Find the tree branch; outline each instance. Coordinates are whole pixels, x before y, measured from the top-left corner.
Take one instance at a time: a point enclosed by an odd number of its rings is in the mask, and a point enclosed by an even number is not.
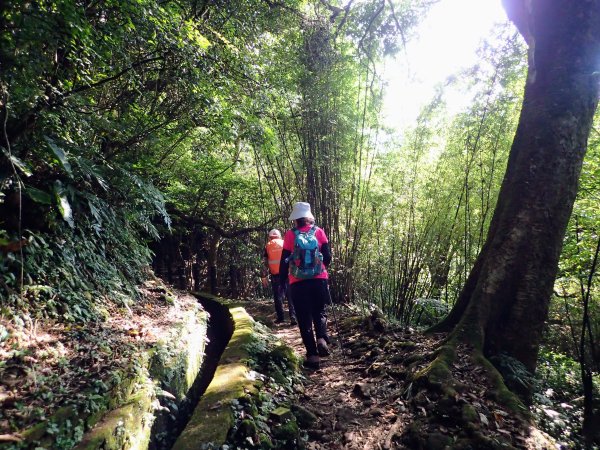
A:
[[[385,0],[381,0],[379,7],[371,17],[363,35],[360,40],[358,44],[358,48],[361,49],[363,48],[363,42],[368,34],[370,33],[374,22],[379,16],[383,11],[385,6]],[[367,53],[368,55],[368,52],[364,52]]]
[[[221,237],[230,239],[254,232],[259,231],[263,231],[267,226],[275,223],[282,218],[278,217],[274,217],[258,225],[254,226],[230,230],[226,230],[214,220],[209,218],[189,217],[182,217],[182,219],[191,225],[201,225],[212,229],[218,233]]]
[[[391,15],[394,20],[396,24],[397,29],[401,36],[403,47],[406,47],[406,38],[403,31],[403,28],[400,23],[398,19],[394,8],[393,1],[394,0],[388,0],[388,4],[390,5],[391,11]]]
[[[350,10],[351,6],[354,1],[355,0],[350,0],[344,8],[343,7],[344,13],[342,19],[337,27],[337,29],[334,35],[334,40],[338,38],[337,37],[339,33],[343,28],[347,20]]]
[[[113,75],[94,83],[84,85],[77,87],[65,92],[54,94],[51,99],[43,100],[39,100],[35,106],[24,114],[18,119],[12,122],[7,128],[7,133],[11,140],[14,140],[30,128],[35,122],[39,113],[45,109],[48,109],[58,105],[66,98],[74,94],[95,88],[119,78],[128,72],[145,64],[163,59],[163,55],[158,57],[148,58],[135,63]]]
[[[61,98],[65,98],[71,95],[98,87],[115,80],[134,69],[149,63],[157,61],[164,59],[164,56],[159,56],[142,60],[130,65],[130,66],[123,69],[117,73],[113,75],[98,81],[94,83],[90,83],[76,87],[60,95]]]

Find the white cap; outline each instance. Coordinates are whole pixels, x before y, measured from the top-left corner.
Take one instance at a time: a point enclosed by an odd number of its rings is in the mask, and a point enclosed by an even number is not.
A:
[[[289,220],[296,220],[302,218],[307,218],[314,219],[313,215],[310,208],[310,204],[305,202],[296,202],[293,207],[293,210],[289,217]]]
[[[275,229],[273,229],[269,231],[268,236],[270,237],[281,238],[281,234],[279,230]]]

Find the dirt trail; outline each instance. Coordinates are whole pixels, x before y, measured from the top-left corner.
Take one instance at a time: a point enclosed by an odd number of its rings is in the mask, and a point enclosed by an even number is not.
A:
[[[307,446],[310,450],[333,449],[376,449],[380,450],[425,448],[431,450],[485,448],[540,449],[556,449],[556,443],[527,420],[520,419],[504,405],[498,402],[493,386],[482,367],[473,360],[469,348],[464,345],[459,346],[451,368],[456,390],[452,396],[432,387],[414,385],[414,374],[426,369],[435,356],[444,336],[427,335],[408,328],[390,325],[377,313],[366,317],[344,309],[338,317],[344,352],[340,349],[337,330],[331,314],[328,328],[332,341],[330,357],[322,359],[320,371],[305,371],[304,394],[299,396],[298,403],[318,416],[316,423],[308,432],[309,438]],[[297,326],[275,325],[272,301],[248,301],[247,308],[254,318],[271,328],[274,334],[293,348],[300,357],[305,355]]]
[[[402,390],[398,382],[387,374],[380,376],[368,374],[369,370],[377,372],[364,358],[370,356],[357,347],[357,336],[349,329],[345,329],[341,332],[345,358],[343,354],[331,313],[328,329],[332,340],[330,357],[321,358],[321,369],[317,371],[303,370],[306,377],[304,393],[299,397],[299,404],[315,413],[318,418],[315,426],[309,430],[308,448],[312,450],[323,449],[372,449],[403,448],[393,441],[395,436],[401,434],[406,423],[407,408],[401,398]],[[290,346],[302,357],[305,353],[297,326],[274,323],[275,316],[271,302],[263,301],[254,301],[245,306],[254,318],[272,329],[273,333]],[[375,347],[367,351],[376,354],[382,349]]]

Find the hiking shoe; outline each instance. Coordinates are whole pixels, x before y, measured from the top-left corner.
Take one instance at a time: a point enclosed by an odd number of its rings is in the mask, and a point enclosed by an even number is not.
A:
[[[297,325],[297,321],[295,317],[292,317],[290,320],[290,325],[292,326]]]
[[[319,356],[315,355],[310,355],[312,356],[309,356],[304,360],[303,365],[304,367],[309,369],[318,370],[320,367],[320,360]]]
[[[330,352],[327,343],[324,338],[321,338],[317,339],[317,349],[319,356],[329,356]]]

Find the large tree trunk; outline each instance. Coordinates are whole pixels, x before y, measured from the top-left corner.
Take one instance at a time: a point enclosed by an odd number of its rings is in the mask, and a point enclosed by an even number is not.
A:
[[[218,251],[221,241],[221,236],[215,232],[211,232],[207,240],[208,242],[207,263],[208,267],[209,283],[209,290],[211,294],[216,295],[218,287],[218,272],[217,268],[218,260]]]
[[[535,370],[539,345],[556,274],[563,238],[577,192],[578,180],[599,93],[600,45],[600,0],[504,0],[508,13],[526,39],[530,47],[529,72],[519,124],[513,143],[506,172],[486,242],[454,308],[436,330],[454,330],[454,336],[470,341],[488,356],[503,354],[518,359],[531,371]]]

